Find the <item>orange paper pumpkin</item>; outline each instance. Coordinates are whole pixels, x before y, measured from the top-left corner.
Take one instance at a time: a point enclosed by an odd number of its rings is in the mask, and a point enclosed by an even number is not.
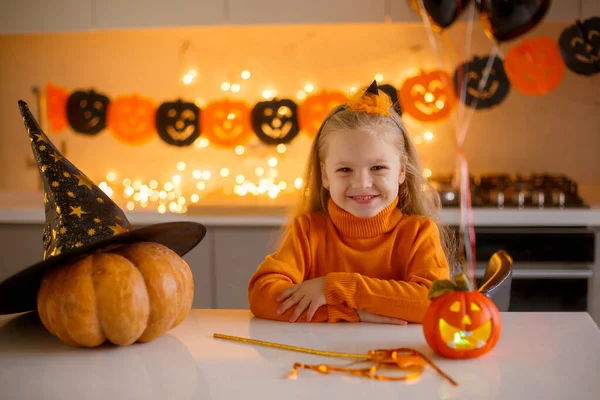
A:
[[[245,103],[241,101],[232,101],[225,99],[225,100],[213,102],[208,105],[203,112],[202,125],[202,133],[212,144],[224,148],[233,148],[239,145],[246,145],[251,138],[253,133],[250,121],[250,107]]]
[[[155,113],[157,108],[154,102],[150,99],[144,98],[136,95],[130,96],[122,96],[112,100],[108,107],[107,126],[110,130],[113,136],[120,142],[130,145],[141,145],[146,143],[153,139],[156,135],[155,122]]]
[[[553,39],[544,37],[533,39],[525,39],[518,45],[512,48],[506,55],[504,62],[504,66],[508,77],[512,86],[519,91],[530,96],[545,94],[557,88],[564,78],[566,67],[562,59],[558,45]]]
[[[316,136],[320,127],[328,113],[338,105],[346,103],[348,99],[346,96],[339,92],[329,92],[323,91],[323,92],[307,97],[303,104],[299,108],[298,112],[299,120],[299,125],[302,130],[312,137]]]
[[[438,121],[446,118],[451,114],[455,101],[455,97],[450,76],[447,72],[440,70],[434,70],[429,72],[421,71],[421,73],[406,80],[399,91],[399,98],[403,112],[406,112],[419,121],[429,122]]]
[[[487,297],[479,292],[471,290],[470,284],[466,275],[462,274],[457,277],[457,284],[447,280],[435,281],[430,290],[429,297],[432,301],[424,317],[423,328],[424,335],[428,344],[434,352],[445,357],[459,359],[475,358],[487,353],[496,345],[501,333],[501,320],[499,312],[494,303]]]
[[[48,82],[46,89],[47,116],[51,131],[55,133],[62,131],[69,126],[66,114],[66,105],[70,94],[67,89]]]

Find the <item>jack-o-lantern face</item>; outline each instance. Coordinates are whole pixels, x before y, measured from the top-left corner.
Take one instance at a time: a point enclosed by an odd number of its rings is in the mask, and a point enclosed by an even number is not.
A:
[[[119,97],[113,100],[109,106],[108,115],[108,125],[113,136],[120,142],[131,145],[140,145],[149,142],[156,135],[155,124],[155,115],[156,107],[153,101],[136,95]]]
[[[182,102],[180,99],[175,102],[167,102],[162,104],[156,111],[156,129],[162,140],[171,145],[180,146],[189,146],[199,137],[200,133],[199,127],[200,109],[193,103]]]
[[[494,57],[491,67],[489,70],[489,75],[485,75],[488,70],[486,69],[490,57],[486,57],[482,58],[475,56],[472,61],[461,64],[455,71],[453,81],[455,91],[460,99],[462,90],[463,81],[466,86],[466,90],[463,101],[466,106],[477,109],[488,109],[501,103],[509,93],[510,85],[509,81],[504,69],[503,61],[498,56]],[[481,89],[480,86],[485,80],[485,84]]]
[[[297,115],[297,106],[292,100],[286,99],[266,101],[257,103],[253,109],[251,116],[252,126],[258,138],[267,145],[287,144],[298,134],[299,130]]]
[[[231,101],[226,99],[208,104],[203,112],[202,125],[202,132],[206,136],[210,143],[223,148],[233,148],[239,145],[244,145],[248,143],[252,136],[252,129],[250,125],[250,108],[246,103],[239,101]]]
[[[106,128],[107,120],[107,110],[109,103],[109,98],[90,90],[89,92],[79,91],[73,92],[67,101],[67,119],[72,129],[76,132],[89,135],[95,135]]]
[[[513,87],[522,93],[533,96],[547,93],[555,89],[560,84],[564,77],[565,69],[566,69],[561,57],[559,49],[556,43],[553,39],[544,37],[533,39],[524,39],[519,45],[512,48],[506,55],[504,63],[507,75]]]
[[[436,121],[446,118],[450,115],[455,102],[454,93],[451,86],[451,78],[449,74],[441,70],[435,70],[428,72],[422,71],[420,74],[407,79],[399,91],[400,101],[402,105],[402,110],[418,120],[427,122]]]
[[[496,345],[501,333],[501,321],[498,309],[492,301],[484,295],[476,291],[453,291],[433,299],[424,317],[423,328],[424,334],[428,344],[436,353],[449,358],[472,358],[480,356],[488,352]]]
[[[65,88],[49,83],[48,83],[46,87],[47,116],[51,131],[55,133],[62,131],[68,127],[68,123],[66,109],[69,93]]]
[[[319,129],[329,112],[331,112],[335,107],[348,101],[347,97],[338,92],[325,92],[324,92],[307,97],[304,103],[299,108],[299,122],[300,128],[310,136],[313,137],[317,134]]]
[[[593,17],[581,22],[579,21],[574,25],[567,27],[562,33],[559,39],[559,45],[563,60],[568,68],[577,74],[586,75],[592,75],[600,72],[600,17]]]

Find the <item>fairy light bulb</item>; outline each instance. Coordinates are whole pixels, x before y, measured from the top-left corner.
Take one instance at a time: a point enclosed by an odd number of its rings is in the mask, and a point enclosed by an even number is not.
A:
[[[169,182],[166,182],[163,186],[166,191],[168,192],[172,190],[174,186],[173,183]]]
[[[375,75],[375,79],[378,83],[383,81],[384,78],[382,74],[379,73]]]
[[[151,180],[149,183],[149,187],[152,189],[156,189],[158,186],[158,182],[155,180]]]
[[[435,97],[432,93],[428,92],[424,95],[424,100],[429,103],[433,101],[435,98]]]
[[[311,93],[314,89],[314,88],[313,84],[309,83],[306,83],[304,86],[304,91],[308,93]]]
[[[423,174],[425,178],[428,178],[432,176],[432,172],[429,168],[425,168],[427,169],[424,169]]]
[[[127,178],[125,178],[122,183],[123,185],[123,186],[127,187],[131,186],[131,179]]]
[[[243,146],[239,145],[235,147],[235,150],[234,150],[237,155],[241,155],[243,154],[245,150]]]
[[[423,135],[425,139],[425,140],[429,141],[433,140],[433,136],[434,136],[432,132],[428,131],[426,131]]]
[[[437,100],[435,104],[438,109],[440,109],[444,108],[445,104],[442,100]]]
[[[182,161],[177,163],[176,167],[178,171],[184,171],[186,167],[186,163]]]
[[[192,177],[195,179],[200,179],[202,176],[202,171],[198,170],[194,170],[192,174]]]
[[[232,84],[231,86],[231,90],[233,93],[237,93],[239,92],[241,88],[239,84]]]
[[[226,168],[221,168],[220,173],[220,174],[222,177],[226,177],[229,176],[229,170]]]
[[[205,106],[206,102],[202,98],[198,97],[194,100],[194,104],[201,108],[203,108]]]
[[[192,194],[190,197],[190,201],[193,203],[197,203],[199,201],[200,197],[198,194]]]
[[[276,158],[272,157],[268,160],[268,164],[270,167],[274,167],[277,166],[278,162],[278,160]]]
[[[294,186],[298,189],[302,188],[303,180],[301,177],[297,177],[294,182]]]
[[[174,175],[172,178],[173,185],[174,184],[179,185],[181,183],[182,179],[180,175]]]
[[[350,88],[349,91],[352,95],[353,94],[357,92],[357,88],[353,86],[353,87]]]
[[[196,186],[198,189],[199,190],[204,190],[206,186],[204,182],[200,181],[202,182],[198,182]]]
[[[162,204],[158,206],[158,211],[160,214],[164,214],[166,212],[166,208],[165,205]]]
[[[126,206],[129,211],[134,210],[135,206],[135,203],[130,201],[129,201]]]
[[[112,182],[114,181],[116,177],[115,173],[111,172],[109,172],[106,176],[106,178],[108,182]]]
[[[242,184],[245,180],[245,179],[244,175],[240,174],[239,173],[236,177],[236,181],[238,184]]]
[[[264,89],[262,93],[262,97],[265,99],[269,99],[273,97],[273,92],[272,90]]]
[[[230,89],[231,85],[229,82],[223,82],[221,85],[221,89],[224,91],[226,91]]]
[[[303,90],[299,90],[298,92],[297,90],[296,96],[298,100],[303,100],[307,97],[307,93]]]
[[[199,141],[199,146],[203,148],[204,148],[208,147],[209,143],[209,140],[206,138],[201,138]]]
[[[278,153],[282,154],[286,152],[287,148],[285,144],[278,144],[276,149]]]
[[[202,174],[202,179],[207,180],[209,180],[211,178],[211,174],[210,171],[203,171]]]
[[[250,71],[246,70],[245,70],[241,72],[241,78],[245,80],[249,79],[251,76],[251,75]]]
[[[258,168],[255,168],[255,175],[259,177],[263,176],[264,174],[264,168],[260,167],[256,167]]]

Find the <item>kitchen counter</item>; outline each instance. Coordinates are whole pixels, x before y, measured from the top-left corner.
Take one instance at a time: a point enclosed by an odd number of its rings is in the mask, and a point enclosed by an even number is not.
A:
[[[280,226],[288,220],[288,211],[281,207],[205,207],[193,206],[184,214],[165,213],[161,214],[155,211],[127,211],[126,214],[133,225],[147,225],[164,222],[177,221],[194,221],[202,223],[208,226],[252,226],[273,227]],[[502,210],[490,208],[473,208],[473,219],[475,226],[567,226],[600,227],[600,205],[593,205],[589,208],[543,209],[521,209],[507,208]],[[42,203],[43,195],[39,193],[5,193],[0,193],[0,223],[13,224],[43,224],[45,219]],[[442,222],[449,225],[458,225],[460,218],[460,209],[443,209],[441,216]]]
[[[95,349],[73,348],[61,342],[45,330],[35,312],[0,322],[0,384],[3,400],[40,399],[179,399],[325,399],[336,398],[348,400],[365,398],[390,399],[410,398],[419,399],[567,399],[588,400],[597,399],[600,387],[597,371],[600,366],[600,332],[587,313],[502,313],[502,332],[499,342],[491,352],[472,360],[451,360],[434,355],[425,342],[421,325],[396,326],[361,323],[288,323],[256,319],[246,310],[224,310],[194,309],[181,325],[152,342],[122,347],[107,345]],[[324,375],[300,369],[295,380],[286,379],[294,363],[342,365],[350,360],[299,353],[213,338],[214,333],[238,336],[327,351],[365,353],[369,350],[408,347],[421,351],[435,362],[438,367],[458,383],[455,387],[428,367],[419,378],[406,382],[377,381],[335,373]]]

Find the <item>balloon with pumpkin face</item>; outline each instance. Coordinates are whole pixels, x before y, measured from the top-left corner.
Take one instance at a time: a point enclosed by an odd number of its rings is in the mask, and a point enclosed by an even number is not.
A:
[[[476,56],[470,61],[468,61],[458,66],[454,73],[453,79],[454,89],[461,101],[467,106],[476,109],[489,109],[499,104],[505,99],[509,92],[510,88],[510,83],[506,74],[503,61],[497,56],[480,57]],[[491,68],[487,67],[491,61]]]
[[[257,137],[264,143],[270,145],[286,144],[296,137],[299,132],[299,127],[297,113],[297,106],[292,100],[286,99],[274,99],[257,103],[253,109],[251,115],[252,126]]]
[[[335,107],[348,101],[347,97],[341,93],[337,92],[327,92],[323,91],[323,92],[309,96],[299,108],[299,124],[301,129],[311,137],[315,137],[324,120],[330,111],[332,111]]]
[[[534,39],[525,39],[518,45],[510,49],[506,56],[504,63],[506,73],[513,87],[520,92],[532,96],[545,94],[557,88],[564,78],[565,69],[566,69],[556,42],[552,39],[547,37],[541,37]]]
[[[156,107],[153,100],[136,95],[118,97],[112,101],[108,110],[107,125],[111,131],[112,135],[120,142],[130,145],[139,145],[144,144],[153,139],[156,133],[155,126],[155,117]]]
[[[502,326],[499,311],[493,302],[483,294],[472,290],[466,274],[461,274],[456,277],[456,284],[448,280],[434,281],[428,296],[432,300],[426,312],[423,323],[423,330],[427,343],[434,352],[448,358],[464,359],[479,357],[494,348],[500,338]]]
[[[160,105],[156,112],[156,129],[160,138],[168,144],[181,147],[191,145],[200,135],[199,123],[200,117],[200,109],[193,103],[183,102],[179,99],[174,102],[166,102]]]
[[[66,107],[67,119],[73,131],[88,135],[96,135],[106,128],[107,120],[107,109],[109,105],[109,98],[92,90],[87,92],[83,91],[75,91],[68,98]]]
[[[69,96],[69,92],[65,88],[55,85],[52,83],[48,83],[46,87],[47,116],[51,131],[55,133],[59,132],[65,129],[69,126],[66,109]]]
[[[562,57],[567,67],[575,73],[583,75],[592,75],[600,72],[600,17],[593,17],[583,21],[577,21],[576,24],[569,26],[562,32],[558,41]]]
[[[244,102],[225,99],[209,103],[203,111],[202,126],[202,131],[210,143],[222,148],[233,148],[239,145],[244,145],[248,143],[252,136],[252,128],[250,124],[250,107]]]
[[[414,118],[421,121],[428,122],[438,121],[446,118],[451,114],[455,101],[455,97],[452,88],[450,75],[444,71],[440,70],[434,70],[429,72],[421,71],[419,74],[409,78],[404,82],[399,92],[399,98],[403,111],[409,114]]]

